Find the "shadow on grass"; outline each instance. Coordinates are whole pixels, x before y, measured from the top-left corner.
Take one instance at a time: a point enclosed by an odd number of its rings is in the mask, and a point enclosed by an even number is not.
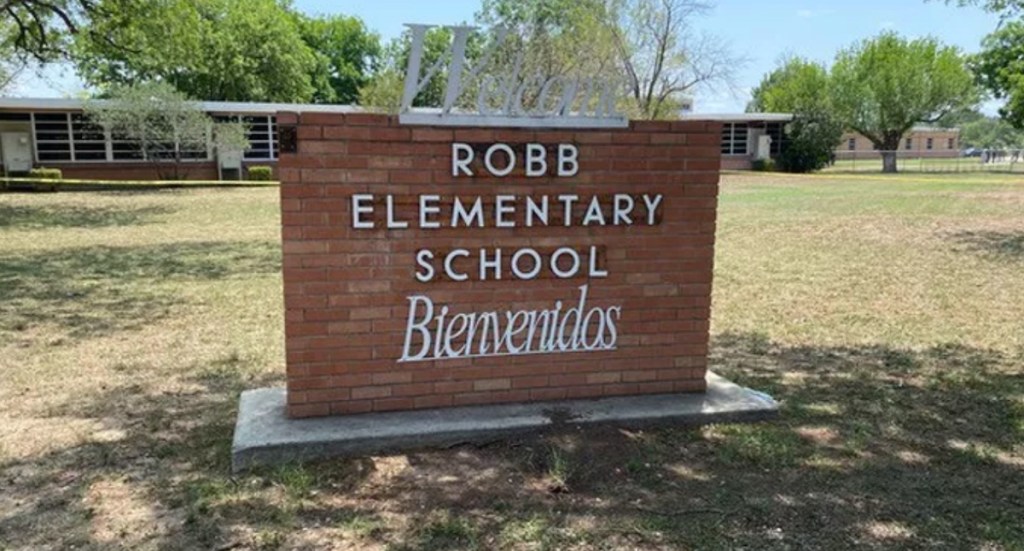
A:
[[[366,459],[338,460],[233,478],[228,475],[230,440],[238,390],[266,382],[246,377],[236,357],[188,376],[203,389],[180,395],[153,395],[144,388],[115,390],[77,397],[52,414],[124,419],[125,439],[110,443],[94,443],[4,467],[9,495],[28,504],[0,518],[0,533],[13,534],[13,547],[38,545],[41,526],[65,538],[61,544],[97,545],[90,532],[95,521],[81,499],[91,481],[108,476],[127,477],[132,487],[168,520],[142,543],[159,548],[278,545],[318,547],[315,534],[327,532],[319,546],[328,546],[340,532],[353,547],[376,546],[395,549],[594,548],[894,548],[946,546],[952,548],[1015,548],[1024,544],[1024,418],[1022,358],[954,344],[910,351],[883,346],[782,346],[763,336],[728,334],[715,338],[712,367],[740,383],[770,392],[782,402],[782,418],[769,424],[647,430],[563,428],[554,433],[475,446]],[[73,483],[61,484],[69,472],[80,473]],[[21,469],[33,475],[10,478]]]
[[[0,228],[90,228],[141,225],[153,222],[156,217],[173,212],[171,208],[161,207],[127,208],[89,208],[67,205],[48,205],[42,206],[6,205],[0,204]]]
[[[54,324],[73,337],[83,337],[142,327],[166,316],[170,308],[184,299],[173,289],[176,283],[199,280],[211,280],[256,274],[275,273],[280,270],[280,249],[275,242],[214,242],[210,241],[134,247],[116,247],[98,246],[4,255],[0,259],[0,302],[5,306],[5,315],[0,318],[0,331],[23,331],[35,325]]]
[[[997,260],[1004,260],[1019,261],[1024,260],[1024,232],[976,231],[961,231],[950,235],[950,239],[956,244],[958,250],[963,250]]]

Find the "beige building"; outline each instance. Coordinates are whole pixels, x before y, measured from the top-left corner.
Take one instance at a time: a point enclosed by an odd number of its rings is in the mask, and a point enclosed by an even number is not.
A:
[[[899,151],[899,157],[906,158],[921,158],[925,157],[942,158],[951,158],[960,156],[959,129],[951,129],[927,127],[914,127],[901,141]],[[840,145],[836,149],[836,159],[867,158],[878,154],[877,148],[864,136],[854,132],[848,132],[843,135]]]

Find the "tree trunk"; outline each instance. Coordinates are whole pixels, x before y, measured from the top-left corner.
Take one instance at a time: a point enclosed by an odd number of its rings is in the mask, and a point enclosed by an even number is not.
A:
[[[883,163],[882,164],[882,173],[897,173],[897,151],[882,151],[881,154]]]

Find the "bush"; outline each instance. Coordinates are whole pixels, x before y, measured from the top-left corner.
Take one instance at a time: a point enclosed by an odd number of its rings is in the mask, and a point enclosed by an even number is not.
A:
[[[30,170],[28,176],[32,178],[54,180],[58,180],[62,179],[62,171],[58,168],[52,168],[38,167]]]
[[[786,172],[799,173],[813,172],[823,168],[832,162],[835,147],[839,144],[843,127],[827,116],[813,117],[799,116],[785,128],[787,141],[778,159],[780,169]]]
[[[775,162],[771,159],[757,159],[752,162],[752,170],[760,172],[771,172],[775,170]]]
[[[248,178],[252,181],[269,181],[273,180],[273,172],[271,167],[259,165],[260,166],[248,166]]]

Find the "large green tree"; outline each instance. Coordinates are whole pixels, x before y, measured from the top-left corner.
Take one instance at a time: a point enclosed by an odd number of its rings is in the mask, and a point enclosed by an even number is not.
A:
[[[1004,105],[1000,108],[1000,113],[1009,123],[1018,128],[1024,128],[1024,23],[1020,20],[1007,21],[983,40],[982,51],[972,57],[971,64],[979,83],[996,97],[1005,101]]]
[[[101,87],[116,84],[128,85],[156,80],[167,82],[189,96],[208,100],[305,102],[312,100],[315,90],[311,80],[318,64],[314,53],[304,41],[297,20],[290,15],[287,4],[274,0],[173,0],[147,1],[102,0],[103,18],[93,18],[86,31],[77,33],[73,58],[80,74],[86,82]]]
[[[747,111],[794,113],[794,120],[786,126],[786,147],[782,149],[778,161],[780,168],[792,172],[806,172],[821,169],[831,161],[835,147],[839,144],[843,129],[842,123],[835,117],[831,99],[828,93],[830,79],[828,71],[823,65],[801,58],[793,57],[782,62],[780,66],[765,76],[759,86],[752,91],[752,99]]]
[[[358,102],[360,88],[368,83],[381,53],[380,37],[377,33],[371,32],[360,18],[340,15],[315,17],[299,15],[298,20],[302,38],[315,54],[317,64],[313,74],[314,95],[312,100],[319,103],[338,103],[349,104]]]
[[[360,89],[359,103],[364,106],[391,113],[397,113],[401,104],[405,75],[411,48],[411,34],[407,31],[400,36],[391,40],[384,48],[376,71],[366,84]],[[426,32],[424,38],[422,65],[428,67],[447,56],[452,38],[452,33],[444,27],[433,27]],[[435,73],[413,101],[413,106],[437,106],[441,104],[444,97],[448,75],[444,62],[440,70]],[[476,33],[467,45],[467,58],[474,59],[479,55],[482,38]],[[472,86],[467,86],[464,96],[471,96]]]
[[[837,117],[847,126],[868,138],[882,153],[884,172],[896,172],[896,153],[903,137],[915,124],[936,122],[948,113],[977,103],[979,96],[973,77],[966,65],[964,58],[956,48],[943,45],[933,38],[905,39],[892,32],[887,32],[838,53],[831,72],[830,94]]]

